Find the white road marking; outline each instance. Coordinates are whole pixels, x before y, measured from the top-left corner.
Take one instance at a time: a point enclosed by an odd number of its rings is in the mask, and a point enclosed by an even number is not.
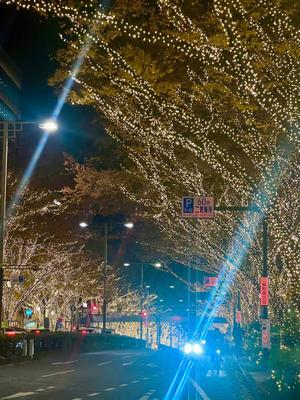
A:
[[[97,364],[99,366],[105,365],[111,363],[112,363],[112,361],[109,361],[105,362]]]
[[[154,368],[159,367],[157,365],[153,363],[150,363],[146,365],[147,367]]]
[[[47,386],[46,389],[54,389],[56,387],[54,386]]]
[[[94,392],[96,393],[92,393],[88,394],[88,397],[92,397],[96,396],[100,394],[99,392]]]
[[[128,363],[123,363],[122,366],[126,366],[131,365],[134,363],[132,362],[126,362]]]
[[[151,378],[147,377],[144,377],[143,380],[149,380]]]
[[[120,384],[119,387],[125,387],[129,385],[126,383],[122,384]]]
[[[5,397],[1,398],[1,400],[9,399],[13,399],[27,396],[31,395],[35,395],[37,393],[33,392],[19,392],[17,393],[16,393],[12,395]]]
[[[64,365],[71,364],[79,361],[77,360],[71,360],[73,361],[61,362],[54,362],[50,364],[52,365]]]
[[[142,396],[139,400],[148,400],[150,397],[150,395],[146,395]]]
[[[75,372],[75,370],[67,370],[65,371],[59,372],[43,375],[40,377],[44,378],[49,377],[57,375],[71,373],[71,372]]]
[[[135,384],[139,382],[139,380],[135,380],[131,381],[131,383]]]
[[[116,389],[113,387],[109,388],[104,389],[104,391],[111,391]]]
[[[191,383],[194,387],[203,400],[210,400],[210,399],[204,391],[198,384],[194,379],[190,378],[190,381]]]
[[[41,389],[37,389],[36,392],[41,392],[47,390],[43,388],[39,388]]]
[[[81,398],[74,398],[71,400],[84,400]]]

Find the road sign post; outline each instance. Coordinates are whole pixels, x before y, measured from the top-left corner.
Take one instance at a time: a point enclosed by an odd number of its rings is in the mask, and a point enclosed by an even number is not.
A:
[[[214,198],[211,196],[202,197],[196,196],[182,197],[182,216],[186,218],[197,218],[202,219],[214,218],[214,211],[244,212],[256,212],[263,215],[263,255],[262,279],[261,284],[263,284],[263,297],[261,294],[261,324],[263,328],[263,321],[268,320],[268,221],[267,217],[259,207],[255,205],[245,207],[233,206],[214,206]],[[267,359],[269,355],[269,351],[270,347],[266,346],[263,349],[263,358]],[[262,343],[264,339],[263,335],[266,329],[262,329]]]
[[[209,287],[213,287],[217,286],[218,281],[218,277],[205,276],[204,279],[204,287],[209,288]]]
[[[192,196],[190,197],[182,197],[182,216],[186,218],[209,219],[214,217],[214,196]]]

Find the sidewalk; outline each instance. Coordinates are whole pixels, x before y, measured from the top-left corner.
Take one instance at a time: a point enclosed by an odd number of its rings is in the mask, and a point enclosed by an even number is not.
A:
[[[242,356],[238,358],[234,357],[235,360],[240,370],[248,384],[251,387],[253,395],[257,400],[261,400],[268,399],[270,395],[267,390],[267,383],[271,377],[271,370],[264,366],[260,364],[260,365],[255,364],[254,362],[249,360],[249,358],[245,356]]]

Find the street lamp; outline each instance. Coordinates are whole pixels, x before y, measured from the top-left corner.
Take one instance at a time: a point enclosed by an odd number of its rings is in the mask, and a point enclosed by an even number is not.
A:
[[[150,263],[134,263],[132,264],[128,262],[124,262],[123,265],[124,267],[128,267],[131,265],[137,265],[141,267],[140,289],[141,294],[140,301],[140,309],[142,313],[143,307],[143,301],[144,281],[144,267],[148,265],[150,265],[158,269],[162,267],[162,265],[160,262]],[[140,321],[140,339],[144,338],[143,337],[143,318],[141,318]],[[146,288],[150,288],[150,286],[146,286]]]
[[[39,124],[39,128],[43,130],[46,133],[55,133],[58,129],[58,125],[55,119],[49,119],[43,122],[44,123]]]
[[[103,308],[102,306],[103,312],[102,331],[106,331],[107,309],[107,275],[108,253],[108,222],[103,222],[104,228],[105,237],[104,246],[104,266],[103,287]],[[113,222],[109,224],[112,225],[122,225],[128,229],[132,229],[134,225],[132,222],[121,223],[115,222]],[[84,221],[83,221],[78,224],[82,228],[86,228],[90,225]]]
[[[128,222],[124,224],[124,228],[125,227],[129,229],[132,229],[134,226],[135,225],[131,222]]]
[[[39,124],[35,122],[21,121],[11,121],[5,120],[0,122],[0,129],[2,132],[2,162],[1,185],[1,195],[0,218],[0,330],[2,326],[2,314],[3,294],[4,272],[4,249],[6,226],[6,211],[7,189],[7,174],[8,154],[9,136],[9,132],[12,132],[14,137],[18,131],[22,131],[24,125],[37,125],[46,133],[53,133],[58,130],[58,123],[54,120],[48,120],[43,123]]]

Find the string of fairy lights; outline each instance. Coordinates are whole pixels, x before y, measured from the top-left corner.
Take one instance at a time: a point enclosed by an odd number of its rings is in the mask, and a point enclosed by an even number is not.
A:
[[[286,285],[274,288],[273,295],[280,296],[283,308],[286,300],[297,310],[297,300],[289,295],[288,285],[295,287],[299,284],[299,267],[295,266],[298,244],[287,245],[292,235],[299,236],[299,228],[292,223],[288,228],[283,221],[287,210],[295,205],[299,172],[297,155],[291,154],[286,161],[278,151],[278,138],[285,136],[292,148],[299,149],[298,96],[300,63],[299,58],[300,35],[288,16],[281,11],[274,1],[258,0],[255,5],[261,15],[249,12],[250,5],[242,0],[215,0],[211,11],[213,28],[218,32],[217,38],[204,30],[196,17],[185,15],[177,1],[157,0],[165,29],[153,30],[146,24],[135,22],[123,15],[107,14],[96,6],[96,2],[82,2],[79,8],[69,6],[67,2],[59,1],[7,0],[5,4],[14,4],[27,9],[31,8],[43,14],[51,13],[72,22],[72,34],[62,34],[65,44],[73,47],[75,57],[79,51],[84,36],[89,35],[93,52],[86,57],[85,66],[93,74],[94,80],[83,72],[74,78],[78,88],[76,102],[92,104],[106,116],[112,125],[107,131],[124,145],[136,170],[127,172],[136,178],[147,182],[147,197],[131,192],[125,185],[122,189],[128,197],[144,206],[146,215],[154,220],[173,246],[167,250],[183,261],[187,247],[195,254],[203,254],[210,262],[208,268],[217,272],[217,266],[224,262],[224,254],[217,251],[216,243],[227,233],[231,237],[238,222],[235,216],[225,213],[210,223],[181,220],[178,212],[181,196],[193,193],[213,193],[215,186],[205,184],[205,174],[199,167],[203,162],[222,180],[224,194],[223,202],[245,204],[252,198],[263,207],[272,206],[268,212],[271,229],[270,275],[278,276],[286,278]],[[173,57],[175,70],[181,68],[184,84],[176,77],[172,95],[160,88],[156,80],[141,74],[126,52],[127,45],[135,46],[140,55],[148,54],[153,64],[157,57]],[[260,275],[261,254],[249,254],[251,268],[240,271],[246,282],[242,291],[250,320],[257,312],[249,306],[257,300],[257,287],[250,274]],[[105,34],[104,28],[126,40],[125,50]],[[95,81],[97,76],[103,77],[114,96],[107,95]],[[291,167],[298,172],[295,182],[289,184]],[[284,266],[279,272],[276,262],[280,253]],[[218,97],[221,92],[225,98],[224,111]],[[260,247],[259,234],[252,247]],[[237,147],[239,152],[231,150],[225,142]],[[261,191],[254,189],[260,181]],[[272,310],[272,317],[276,319],[276,310]],[[153,57],[153,49],[158,49],[157,55]],[[264,205],[262,192],[268,200]],[[278,166],[278,172],[274,173],[274,164]],[[244,234],[246,238],[251,220]],[[245,27],[244,32],[240,22],[241,18]],[[93,53],[99,54],[99,63]],[[296,220],[295,211],[290,218]]]

